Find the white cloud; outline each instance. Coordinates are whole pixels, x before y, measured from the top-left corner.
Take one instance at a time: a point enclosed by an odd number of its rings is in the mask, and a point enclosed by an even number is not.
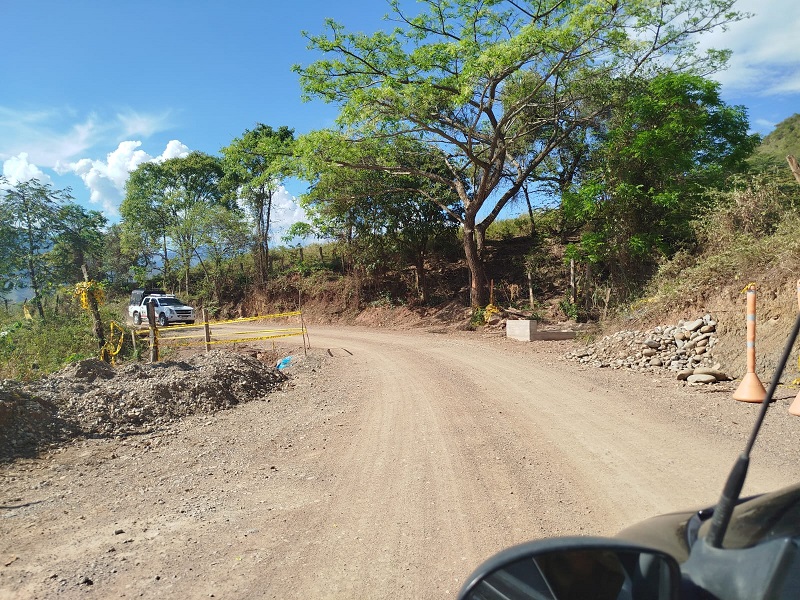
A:
[[[27,153],[31,162],[41,166],[50,168],[60,164],[76,161],[77,157],[85,156],[90,153],[92,148],[109,147],[123,140],[146,138],[169,127],[171,114],[168,110],[156,115],[129,110],[112,115],[93,112],[82,117],[70,108],[53,108],[45,110],[23,110],[0,105],[0,160],[5,160],[23,152]]]
[[[0,161],[25,152],[32,163],[46,167],[52,167],[59,160],[70,158],[87,150],[99,140],[104,129],[94,114],[90,114],[82,121],[68,125],[57,123],[69,115],[55,111],[21,111],[0,107]]]
[[[48,184],[52,184],[51,178],[40,170],[36,165],[29,162],[27,153],[22,152],[19,155],[9,158],[3,162],[2,174],[12,184],[20,183],[34,179],[38,179],[41,183]]]
[[[169,111],[156,115],[140,113],[130,110],[116,115],[122,130],[122,137],[126,138],[144,137],[148,137],[156,133],[167,129],[169,125],[170,115]]]
[[[273,197],[273,205],[271,229],[273,237],[279,239],[288,229],[294,223],[305,220],[306,216],[304,211],[299,205],[296,198],[287,191],[285,187],[281,186]]]
[[[281,238],[294,223],[306,220],[307,218],[305,211],[301,208],[296,199],[283,185],[279,185],[273,196],[270,217],[270,238],[281,244]],[[244,210],[247,220],[252,224],[254,224],[250,213],[246,207],[245,203],[240,197],[239,202],[239,207]]]
[[[101,206],[106,216],[114,217],[119,215],[119,206],[124,197],[125,187],[130,172],[145,162],[161,162],[169,158],[186,156],[189,152],[188,147],[176,140],[169,141],[161,155],[153,157],[141,149],[142,141],[122,141],[114,151],[107,154],[105,161],[85,158],[66,164],[59,163],[55,167],[56,171],[61,174],[72,172],[79,175],[90,192],[90,201]]]
[[[187,156],[190,152],[189,148],[181,142],[177,140],[170,140],[167,145],[163,153],[152,160],[155,162],[160,163],[172,158],[181,158]]]
[[[716,74],[715,78],[727,88],[740,92],[751,92],[766,96],[788,94],[800,92],[800,54],[794,51],[800,27],[800,4],[795,0],[739,0],[735,6],[738,11],[754,14],[751,18],[731,25],[726,32],[718,31],[704,37],[701,47],[728,48],[734,52],[727,71]]]

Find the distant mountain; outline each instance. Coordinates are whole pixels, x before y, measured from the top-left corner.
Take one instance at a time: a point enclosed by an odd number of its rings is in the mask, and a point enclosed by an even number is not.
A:
[[[800,114],[795,114],[777,125],[775,129],[764,138],[751,159],[754,166],[761,168],[768,168],[775,167],[788,170],[788,165],[786,161],[786,156],[791,154],[800,159]]]

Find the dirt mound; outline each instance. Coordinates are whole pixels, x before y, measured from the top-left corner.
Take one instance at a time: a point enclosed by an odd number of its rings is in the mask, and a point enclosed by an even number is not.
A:
[[[151,431],[167,423],[191,414],[216,412],[247,401],[263,399],[274,389],[287,379],[285,374],[252,356],[220,350],[180,360],[150,364],[132,363],[116,369],[98,360],[90,359],[73,364],[47,378],[25,385],[9,382],[0,385],[0,460],[8,460],[16,456],[31,456],[42,447],[77,436],[96,437],[110,437]]]
[[[51,402],[22,389],[20,385],[7,379],[0,384],[0,462],[16,457],[34,457],[40,446],[69,438],[77,433],[77,428],[63,419],[60,415],[57,406]]]

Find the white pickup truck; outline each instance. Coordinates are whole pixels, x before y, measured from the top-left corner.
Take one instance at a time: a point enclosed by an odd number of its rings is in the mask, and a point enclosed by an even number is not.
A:
[[[143,321],[147,321],[147,305],[152,303],[158,326],[165,327],[172,323],[178,323],[195,324],[195,310],[181,301],[174,295],[157,292],[143,293],[143,290],[134,290],[128,309],[129,316],[135,325],[140,325]]]

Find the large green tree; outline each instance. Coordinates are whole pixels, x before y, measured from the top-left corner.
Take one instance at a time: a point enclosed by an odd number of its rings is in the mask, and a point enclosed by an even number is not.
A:
[[[220,159],[202,152],[194,152],[185,157],[169,159],[160,163],[153,162],[141,164],[131,175],[126,185],[126,196],[121,205],[120,210],[129,240],[137,239],[148,246],[143,249],[143,253],[153,248],[156,242],[160,243],[160,259],[163,263],[164,286],[168,288],[169,268],[172,253],[176,254],[181,267],[184,291],[189,292],[189,278],[190,268],[201,244],[201,217],[220,206],[229,207],[223,196],[222,183],[223,171]]]
[[[414,174],[451,187],[464,207],[461,219],[465,257],[472,276],[471,303],[484,306],[489,300],[489,283],[481,252],[485,230],[528,181],[542,162],[607,107],[597,102],[608,82],[637,75],[648,78],[662,71],[709,72],[722,67],[728,54],[719,51],[697,52],[698,35],[741,18],[732,8],[735,0],[678,0],[672,3],[647,0],[424,0],[423,9],[413,16],[397,0],[390,1],[397,28],[372,34],[349,33],[333,20],[326,21],[326,33],[309,36],[310,48],[326,56],[305,67],[297,66],[305,98],[317,98],[340,105],[339,123],[354,144],[381,135],[409,137],[429,145],[447,157],[448,175],[412,167],[404,169],[396,165],[356,164],[352,167]],[[323,155],[328,151],[321,142],[314,151]]]
[[[318,236],[337,239],[342,242],[352,263],[357,263],[372,271],[378,271],[401,260],[414,268],[416,288],[421,300],[426,303],[429,298],[425,261],[429,251],[440,241],[454,235],[460,211],[458,198],[450,187],[409,173],[342,167],[320,158],[312,149],[305,147],[310,138],[305,138],[297,148],[304,167],[301,175],[313,183],[309,191],[300,200],[311,221],[308,227],[296,227],[293,232],[315,232]],[[327,146],[329,151],[338,146],[337,163],[393,165],[407,169],[409,165],[432,172],[446,173],[445,157],[423,144],[412,143],[402,138],[379,137],[356,146],[341,138],[336,145],[331,139]]]
[[[0,231],[5,239],[3,245],[5,258],[2,270],[7,282],[3,287],[30,287],[33,293],[33,302],[39,315],[44,318],[42,295],[50,285],[54,284],[48,258],[58,235],[64,229],[58,217],[61,207],[72,200],[69,189],[59,190],[36,179],[10,185],[5,179],[0,178],[0,212],[7,221]]]
[[[169,174],[160,163],[148,162],[140,165],[130,174],[126,186],[126,195],[120,207],[122,219],[121,244],[122,252],[126,254],[138,255],[141,266],[136,276],[145,278],[160,268],[163,288],[169,289],[171,280],[171,257],[173,253],[170,247],[169,229],[172,219],[168,205],[170,198],[169,191],[172,185]]]
[[[227,146],[222,149],[223,163],[225,174],[225,186],[228,192],[244,204],[255,225],[255,260],[257,280],[261,284],[267,280],[269,269],[269,238],[273,200],[286,174],[287,160],[291,155],[295,132],[284,125],[276,130],[269,126],[259,123],[254,129],[245,131],[241,137],[235,139]]]
[[[210,291],[216,301],[221,304],[223,297],[223,286],[233,278],[228,267],[233,259],[244,254],[252,247],[253,239],[249,225],[241,211],[219,206],[214,212],[208,211],[199,216],[198,222],[199,239],[203,252],[196,252],[196,258],[206,277],[206,281],[211,287]]]
[[[59,208],[56,218],[60,229],[54,239],[54,243],[50,255],[50,262],[60,283],[74,283],[82,280],[84,265],[92,278],[97,278],[102,274],[107,219],[101,212],[88,210],[76,204],[68,204]]]
[[[692,230],[691,221],[696,218],[708,200],[707,189],[723,186],[728,177],[746,168],[746,160],[758,143],[759,137],[748,132],[749,124],[744,106],[728,106],[719,96],[719,83],[697,76],[685,74],[664,74],[649,80],[629,81],[625,95],[594,130],[594,147],[586,150],[582,170],[563,194],[563,209],[569,221],[585,223],[580,249],[584,259],[603,265],[618,282],[625,278],[635,285],[647,276],[658,258],[669,255],[691,243]]]

